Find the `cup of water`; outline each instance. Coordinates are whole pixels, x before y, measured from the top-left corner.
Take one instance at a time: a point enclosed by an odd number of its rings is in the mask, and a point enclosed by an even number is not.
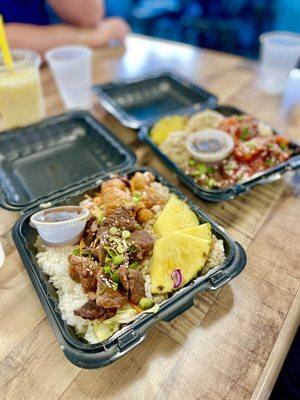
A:
[[[278,95],[283,92],[290,72],[295,65],[300,56],[300,35],[295,33],[274,31],[262,34],[260,37],[260,51],[261,73],[260,80],[261,88],[265,93],[273,95]]]
[[[52,71],[61,96],[67,109],[88,109],[91,105],[91,89],[92,51],[88,48],[84,46],[71,45],[69,46],[62,46],[53,48],[46,52],[45,57]]]

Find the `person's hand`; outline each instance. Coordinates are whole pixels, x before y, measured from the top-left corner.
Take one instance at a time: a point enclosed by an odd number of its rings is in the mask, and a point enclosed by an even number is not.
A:
[[[97,47],[103,45],[107,45],[113,42],[123,43],[126,36],[130,31],[130,27],[124,19],[116,17],[112,17],[101,21],[95,29],[85,30],[82,31],[79,40],[81,43],[91,47]]]

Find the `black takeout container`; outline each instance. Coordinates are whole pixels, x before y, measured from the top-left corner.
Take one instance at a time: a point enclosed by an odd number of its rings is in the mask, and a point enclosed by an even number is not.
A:
[[[148,169],[135,166],[135,156],[129,148],[121,142],[87,112],[71,112],[60,116],[51,118],[40,123],[21,129],[16,129],[2,133],[0,137],[0,148],[1,170],[0,180],[1,188],[0,204],[3,208],[21,211],[21,217],[13,228],[13,237],[28,274],[44,308],[56,337],[66,357],[77,366],[84,368],[96,368],[105,366],[113,362],[143,341],[149,327],[159,321],[170,321],[193,305],[195,294],[205,290],[216,290],[239,274],[246,265],[246,255],[241,245],[233,240],[217,223],[212,220],[194,204],[188,200],[189,205],[197,214],[201,222],[210,221],[214,235],[223,240],[226,258],[223,264],[211,270],[205,276],[199,276],[164,302],[157,313],[141,315],[137,320],[125,326],[111,338],[100,344],[89,344],[80,339],[73,328],[64,322],[58,309],[58,298],[55,290],[37,264],[35,244],[37,232],[29,223],[31,215],[42,208],[60,205],[77,204],[82,199],[84,194],[98,188],[102,181],[109,178],[115,172],[132,175],[135,171],[144,171]],[[184,195],[157,173],[151,170],[159,181],[168,187],[181,198],[185,199]]]
[[[228,200],[248,191],[255,186],[269,183],[279,179],[287,171],[296,169],[300,167],[300,147],[291,142],[290,146],[295,150],[295,155],[285,162],[254,175],[244,182],[225,189],[212,190],[206,189],[195,183],[194,179],[189,176],[163,153],[151,139],[150,134],[153,124],[165,115],[174,114],[186,114],[191,115],[199,110],[207,108],[215,110],[227,116],[245,113],[238,109],[228,106],[218,106],[217,97],[173,72],[158,72],[132,80],[128,80],[120,82],[94,86],[94,91],[102,105],[118,119],[123,125],[134,128],[139,129],[139,139],[149,145],[152,149],[171,170],[176,173],[181,181],[192,190],[194,194],[205,200],[213,202]]]

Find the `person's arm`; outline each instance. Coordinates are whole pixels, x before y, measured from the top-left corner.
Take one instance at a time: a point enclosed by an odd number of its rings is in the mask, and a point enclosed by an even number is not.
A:
[[[50,48],[61,45],[74,44],[80,44],[92,47],[96,47],[109,44],[111,40],[116,40],[122,43],[129,30],[129,26],[122,19],[116,18],[107,18],[101,22],[94,28],[81,28],[68,25],[59,25],[44,26],[24,24],[14,23],[7,23],[5,27],[9,43],[12,48],[24,48],[31,49],[40,53],[43,53]]]
[[[63,21],[75,25],[83,27],[93,27],[97,25],[100,20],[104,18],[104,7],[103,0],[48,0],[49,4]]]

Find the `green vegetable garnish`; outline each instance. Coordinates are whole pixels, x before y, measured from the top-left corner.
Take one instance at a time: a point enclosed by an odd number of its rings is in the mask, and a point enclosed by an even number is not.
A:
[[[139,265],[140,264],[136,261],[133,261],[130,265],[129,263],[129,268],[134,269],[138,267]]]
[[[199,170],[200,175],[207,173],[207,168],[205,164],[203,163],[199,163],[197,166],[198,172]]]
[[[124,252],[124,249],[122,245],[118,245],[117,247],[117,251],[120,255],[121,254]]]
[[[118,256],[114,256],[112,259],[112,263],[115,265],[118,265],[122,263],[124,261],[124,257],[121,255],[116,255]]]
[[[112,280],[116,283],[119,283],[120,281],[119,273],[116,271],[115,271],[112,276]]]
[[[247,140],[247,139],[249,135],[249,131],[248,127],[243,127],[242,129],[242,133],[240,137],[240,139],[244,141]]]
[[[207,173],[210,174],[215,172],[215,168],[213,167],[207,167]]]
[[[285,151],[287,148],[288,147],[287,144],[283,143],[279,143],[279,148],[280,146],[281,150]]]
[[[73,248],[72,255],[76,256],[80,256],[80,248],[78,247],[74,249]]]
[[[116,227],[112,227],[109,229],[109,233],[112,235],[117,235],[118,233],[118,229]]]
[[[111,267],[109,266],[104,266],[103,269],[106,274],[110,274],[111,272]]]
[[[142,298],[141,299],[139,302],[139,306],[143,309],[145,310],[150,308],[154,305],[154,301],[148,298],[144,298],[146,297]]]
[[[100,226],[103,221],[104,219],[103,213],[103,210],[99,207],[99,213],[97,218],[97,222]]]
[[[115,292],[118,288],[118,283],[114,283],[112,286],[112,288]]]
[[[274,162],[272,159],[268,158],[266,160],[265,158],[265,163],[270,166],[271,166],[275,163]]]
[[[124,230],[122,233],[122,237],[123,239],[127,239],[130,238],[131,234],[128,230]]]
[[[116,256],[117,254],[115,250],[111,247],[108,246],[104,246],[102,247],[106,250],[110,257],[112,257],[112,258]]]
[[[212,187],[216,186],[217,181],[216,183],[215,179],[211,178],[209,179],[208,179],[206,183],[208,184],[206,185],[210,188],[214,188]]]
[[[194,170],[195,171],[191,171],[190,174],[192,176],[196,177],[201,175],[202,174],[198,171]]]
[[[192,167],[196,165],[196,161],[194,159],[190,159],[188,164],[191,168]]]
[[[136,204],[141,200],[142,194],[138,192],[134,192],[132,195],[132,199],[135,204]]]

